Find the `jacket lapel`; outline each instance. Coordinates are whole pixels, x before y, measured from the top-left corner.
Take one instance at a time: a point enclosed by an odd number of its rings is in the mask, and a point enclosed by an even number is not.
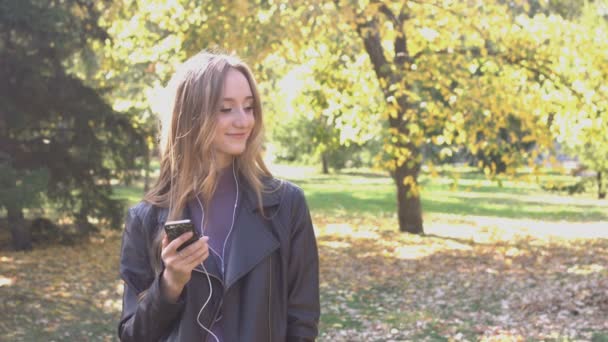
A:
[[[232,243],[229,252],[228,264],[226,268],[226,281],[225,288],[229,288],[239,279],[250,271],[260,262],[274,251],[279,248],[279,241],[273,236],[268,227],[268,223],[262,221],[263,218],[251,211],[246,209],[241,211],[232,233]]]
[[[225,288],[229,288],[252,269],[265,258],[280,247],[280,243],[271,232],[269,224],[258,211],[257,200],[255,192],[243,181],[243,200],[239,209],[231,239],[232,239],[227,262],[225,280],[226,281]],[[264,180],[264,187],[266,191],[262,192],[262,200],[264,208],[277,205],[280,199],[279,190],[268,191],[269,188],[275,188],[275,184],[269,184],[269,180]]]

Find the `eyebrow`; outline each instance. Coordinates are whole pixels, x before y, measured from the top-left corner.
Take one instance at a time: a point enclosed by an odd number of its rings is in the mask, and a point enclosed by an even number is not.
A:
[[[233,102],[237,100],[236,99],[227,97],[223,98],[223,101],[229,101]],[[252,96],[249,96],[245,97],[245,100],[252,100],[255,98]]]

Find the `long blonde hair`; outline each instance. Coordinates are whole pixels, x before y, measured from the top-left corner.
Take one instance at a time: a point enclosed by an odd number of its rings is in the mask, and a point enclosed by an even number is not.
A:
[[[203,51],[187,60],[177,69],[168,86],[174,97],[170,113],[161,118],[161,150],[160,175],[156,182],[144,196],[144,201],[158,207],[169,209],[168,220],[179,219],[188,201],[200,195],[205,205],[209,202],[216,188],[219,169],[212,144],[218,115],[222,101],[225,78],[230,69],[236,69],[247,78],[253,97],[253,110],[255,122],[244,152],[236,157],[234,161],[237,171],[255,192],[261,209],[262,177],[271,175],[262,158],[263,128],[263,119],[261,101],[255,80],[248,66],[236,56]],[[160,271],[160,257],[161,243],[164,232],[161,228],[153,244],[152,266]]]

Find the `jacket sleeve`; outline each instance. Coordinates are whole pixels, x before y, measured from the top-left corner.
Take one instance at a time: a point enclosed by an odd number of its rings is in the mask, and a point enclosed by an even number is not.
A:
[[[318,323],[320,315],[319,284],[319,266],[317,246],[310,214],[302,190],[296,187],[294,202],[291,214],[293,218],[288,271],[287,340],[291,342],[302,341],[314,341],[318,333]]]
[[[120,275],[124,282],[123,304],[121,317],[118,328],[119,337],[121,341],[156,341],[169,333],[173,322],[178,318],[184,306],[183,297],[176,303],[171,303],[165,299],[160,290],[160,280],[162,273],[155,275],[150,263],[147,240],[141,220],[134,212],[132,208],[127,215],[125,229],[122,240],[120,264]]]

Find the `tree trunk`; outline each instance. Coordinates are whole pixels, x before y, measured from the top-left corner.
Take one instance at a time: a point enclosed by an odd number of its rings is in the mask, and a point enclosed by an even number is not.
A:
[[[327,153],[323,153],[321,154],[322,164],[322,173],[325,174],[329,174],[329,169],[328,162]]]
[[[124,184],[126,187],[130,187],[132,184],[132,179],[131,172],[129,171],[127,171],[127,175],[126,173],[124,180]]]
[[[396,167],[393,177],[397,187],[397,198],[399,227],[400,231],[415,234],[424,234],[423,228],[422,211],[420,196],[410,193],[411,187],[410,185],[405,185],[403,181],[407,176],[412,176],[417,185],[417,179],[420,168],[417,166],[410,168],[407,167],[408,162]]]
[[[396,161],[396,166],[392,174],[397,187],[397,195],[399,226],[400,231],[417,234],[423,234],[422,209],[418,190],[411,192],[411,185],[403,184],[406,178],[411,179],[417,187],[420,168],[421,153],[420,149],[411,139],[411,133],[408,127],[410,123],[420,119],[415,116],[416,111],[408,101],[406,93],[397,93],[398,87],[392,86],[403,84],[404,79],[407,79],[408,65],[411,61],[407,46],[407,40],[404,33],[396,36],[394,41],[392,61],[386,57],[377,19],[360,16],[356,22],[358,35],[362,38],[365,49],[369,57],[381,86],[387,105],[396,110],[397,114],[391,113],[388,119],[391,130],[391,137],[392,145],[398,154],[404,152],[408,156],[405,161]],[[395,15],[388,6],[380,5],[380,11],[393,21],[393,25],[400,28],[407,17],[406,6],[402,7],[401,12]],[[397,105],[393,104],[396,99]]]
[[[7,219],[11,234],[12,238],[12,245],[15,250],[19,251],[28,250],[32,249],[31,233],[30,235],[29,227],[26,226],[23,214],[22,208],[15,206],[9,206],[7,209]]]
[[[597,175],[598,191],[598,199],[602,199],[606,198],[606,190],[603,189],[602,178],[602,173],[601,171],[597,171]]]

